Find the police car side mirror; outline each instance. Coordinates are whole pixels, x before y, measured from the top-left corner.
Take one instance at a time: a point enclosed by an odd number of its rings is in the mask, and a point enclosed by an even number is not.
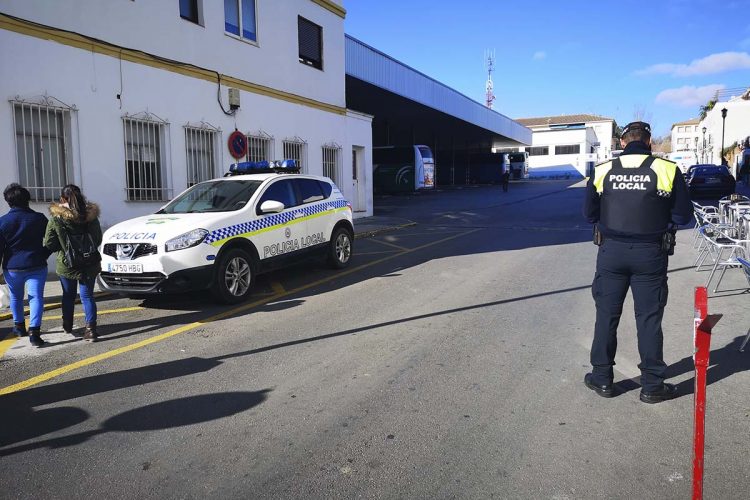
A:
[[[285,207],[284,204],[278,201],[271,200],[267,200],[261,204],[260,209],[260,213],[264,214],[273,213],[278,213],[284,210]]]

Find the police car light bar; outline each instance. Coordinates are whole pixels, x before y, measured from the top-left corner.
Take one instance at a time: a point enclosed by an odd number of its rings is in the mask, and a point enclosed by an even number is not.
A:
[[[284,160],[265,161],[253,162],[242,162],[231,164],[228,173],[224,176],[239,175],[257,173],[295,173],[301,171],[297,165],[296,160],[290,159]]]

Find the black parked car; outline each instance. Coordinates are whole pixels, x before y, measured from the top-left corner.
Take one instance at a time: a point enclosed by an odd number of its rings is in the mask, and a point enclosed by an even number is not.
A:
[[[708,164],[690,166],[686,175],[686,181],[692,198],[708,198],[725,196],[735,192],[736,183],[729,170],[726,166],[721,166]]]

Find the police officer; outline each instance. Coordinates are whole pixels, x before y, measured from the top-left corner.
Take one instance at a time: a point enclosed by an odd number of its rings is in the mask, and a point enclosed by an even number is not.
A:
[[[615,395],[613,382],[618,326],[628,288],[632,289],[640,357],[641,387],[640,400],[646,403],[656,403],[675,397],[675,386],[664,382],[666,365],[663,359],[663,336],[661,324],[668,293],[667,280],[668,255],[672,250],[676,225],[687,224],[691,218],[692,206],[684,179],[676,164],[651,155],[651,131],[648,123],[632,122],[623,129],[621,144],[624,149],[620,157],[598,165],[587,183],[584,214],[594,226],[594,241],[599,247],[592,291],[596,307],[596,322],[590,358],[593,370],[584,377],[584,384],[600,396],[611,397]]]

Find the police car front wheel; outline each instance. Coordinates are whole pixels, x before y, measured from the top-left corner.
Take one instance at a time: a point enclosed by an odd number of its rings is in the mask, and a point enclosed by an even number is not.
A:
[[[333,268],[340,269],[349,265],[353,249],[353,239],[350,231],[343,227],[339,227],[333,232],[330,243],[328,258],[329,263]]]
[[[247,252],[238,248],[228,250],[222,255],[217,265],[215,281],[212,291],[217,300],[224,303],[237,303],[242,301],[249,295],[254,278],[255,270],[252,258]]]

